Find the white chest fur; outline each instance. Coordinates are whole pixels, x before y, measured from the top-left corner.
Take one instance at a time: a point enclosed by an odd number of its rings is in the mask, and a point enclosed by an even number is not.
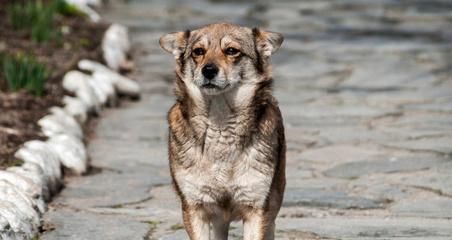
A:
[[[250,206],[263,206],[267,195],[270,189],[274,171],[274,167],[271,161],[266,161],[268,150],[272,146],[264,146],[257,142],[252,144],[245,148],[240,145],[240,140],[236,132],[239,124],[234,116],[224,111],[218,111],[213,109],[209,118],[203,120],[209,124],[207,126],[204,146],[192,145],[183,157],[183,161],[187,161],[192,162],[191,167],[180,169],[175,173],[176,180],[187,201],[194,204],[205,204],[209,203],[213,204],[227,200],[233,205]]]
[[[204,145],[186,146],[188,150],[181,157],[183,161],[189,162],[188,167],[182,168],[175,172],[175,177],[179,187],[188,202],[195,204],[217,203],[227,200],[232,205],[251,206],[263,206],[271,186],[274,172],[274,161],[268,161],[271,146],[265,146],[258,141],[251,143],[247,147],[243,147],[238,133],[243,126],[240,119],[245,116],[231,110],[231,106],[240,108],[247,104],[251,99],[253,87],[245,85],[229,96],[206,100],[199,104],[210,110],[205,118],[201,117],[195,125],[200,126],[207,125],[200,131],[205,133]]]
[[[214,147],[203,155],[200,148],[195,148],[187,153],[186,158],[197,158],[194,164],[189,168],[179,170],[175,176],[180,189],[184,194],[188,201],[199,204],[206,203],[215,203],[228,199],[233,204],[263,206],[266,197],[270,188],[273,175],[273,168],[267,165],[263,165],[257,160],[261,153],[256,149],[251,147],[242,151],[238,151],[236,146],[232,145],[227,149]],[[223,156],[218,158],[215,156]]]

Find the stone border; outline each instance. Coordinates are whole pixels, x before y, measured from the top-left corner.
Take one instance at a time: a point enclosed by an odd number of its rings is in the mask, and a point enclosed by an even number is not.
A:
[[[130,50],[127,27],[116,24],[112,24],[104,34],[102,45],[103,54],[108,67],[92,60],[82,60],[77,64],[80,69],[92,74],[86,74],[77,70],[70,71],[64,76],[62,84],[65,89],[74,93],[75,97],[67,96],[63,98],[64,107],[52,107],[49,114],[38,121],[44,135],[48,137],[47,141],[34,140],[26,142],[14,155],[25,163],[21,166],[9,168],[0,172],[0,238],[5,240],[30,239],[36,236],[42,223],[41,217],[47,209],[47,204],[51,199],[62,188],[63,174],[60,168],[63,166],[79,176],[87,171],[88,163],[88,155],[84,144],[82,127],[86,122],[89,114],[99,114],[104,106],[117,106],[117,95],[126,95],[137,98],[140,94],[140,87],[136,82],[115,72],[121,67],[130,66],[125,54]],[[85,11],[89,4],[95,3],[97,0],[66,0]],[[95,17],[90,14],[90,18],[96,21]]]

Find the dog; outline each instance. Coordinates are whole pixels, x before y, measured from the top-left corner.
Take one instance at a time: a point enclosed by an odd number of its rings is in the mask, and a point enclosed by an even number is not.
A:
[[[175,103],[168,113],[169,133],[168,141],[170,169],[175,191],[180,198],[185,228],[191,240],[227,240],[229,227],[232,221],[243,220],[244,240],[263,240],[274,239],[275,220],[282,203],[285,186],[285,154],[286,150],[283,120],[276,100],[272,95],[272,81],[269,57],[280,48],[284,37],[278,33],[244,27],[226,23],[216,23],[191,31],[169,33],[160,38],[160,44],[163,49],[173,54],[176,60]]]

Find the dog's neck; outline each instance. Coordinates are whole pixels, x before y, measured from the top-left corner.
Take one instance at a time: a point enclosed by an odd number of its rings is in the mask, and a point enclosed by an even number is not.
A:
[[[192,98],[196,105],[198,111],[192,113],[206,117],[212,124],[216,124],[220,125],[229,120],[234,120],[230,118],[235,118],[239,115],[247,114],[247,112],[251,106],[255,94],[256,86],[255,84],[250,84],[248,85],[241,85],[236,87],[232,89],[227,92],[216,95],[203,95],[197,98]]]
[[[229,123],[233,123],[240,126],[241,131],[246,131],[238,134],[245,134],[253,128],[257,118],[256,113],[259,108],[271,97],[271,89],[272,79],[267,79],[259,82],[255,82],[247,84],[242,84],[227,92],[216,95],[206,95],[201,93],[197,87],[184,84],[181,79],[176,86],[176,91],[179,101],[183,107],[187,119],[191,124],[197,134],[203,134],[209,127],[218,128],[227,128]]]
[[[229,119],[236,117],[237,108],[234,103],[234,99],[233,99],[225,94],[221,94],[219,95],[209,96],[205,96],[204,101],[204,106],[207,108],[203,109],[203,114],[209,121],[209,125],[215,125],[216,127],[220,127],[226,125]]]

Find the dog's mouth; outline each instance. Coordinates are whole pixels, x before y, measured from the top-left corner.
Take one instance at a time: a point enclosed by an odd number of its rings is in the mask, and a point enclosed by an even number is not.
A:
[[[219,89],[219,87],[218,86],[211,83],[207,83],[202,85],[203,88],[212,89],[216,88]]]
[[[227,84],[224,86],[219,86],[215,84],[209,82],[209,83],[202,84],[202,88],[206,89],[210,89],[223,90],[229,87],[230,85],[231,84]]]

